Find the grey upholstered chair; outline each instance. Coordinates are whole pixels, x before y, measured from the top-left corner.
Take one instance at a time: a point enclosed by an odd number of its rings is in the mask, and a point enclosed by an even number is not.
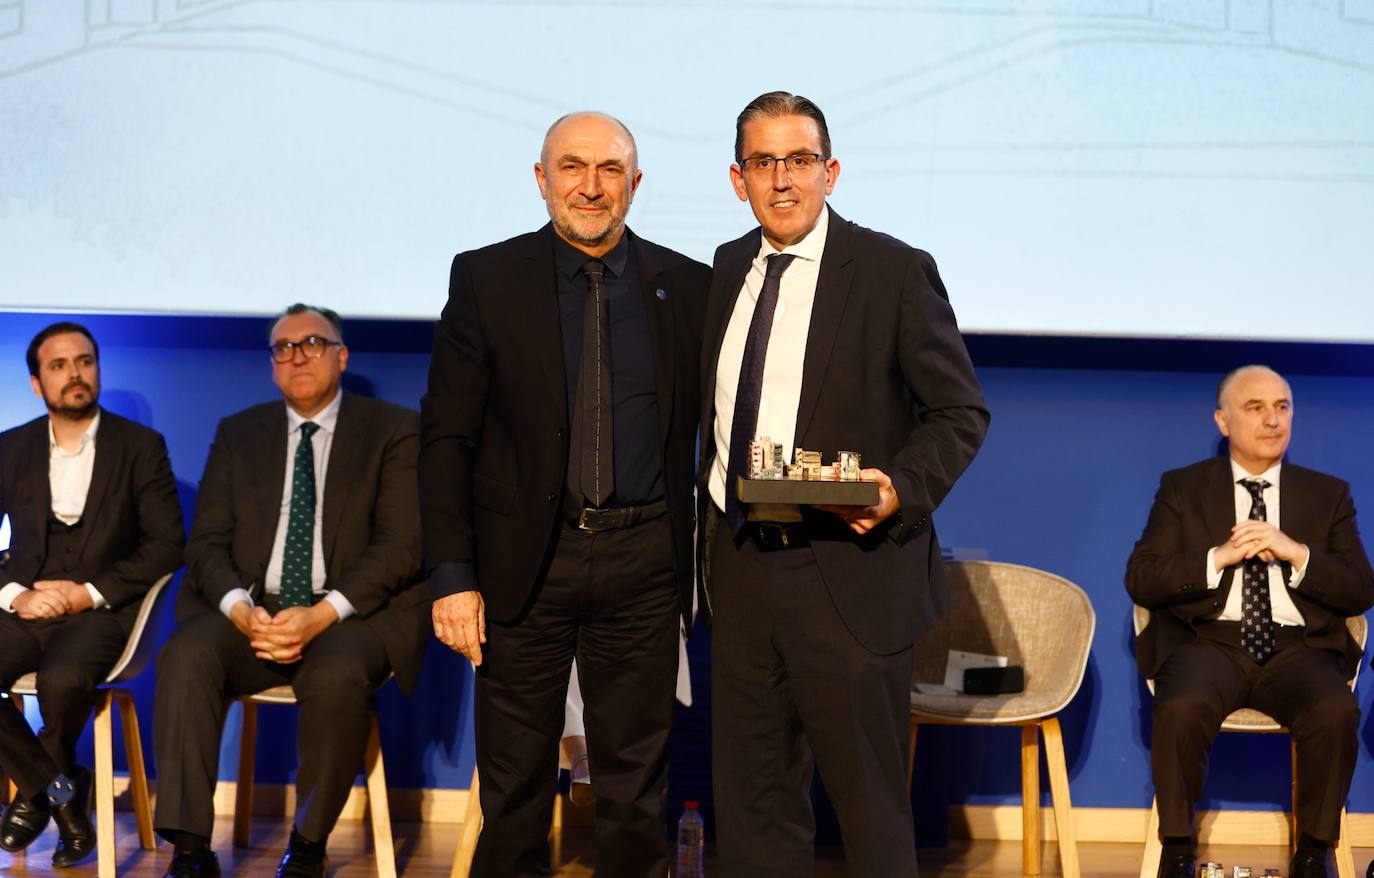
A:
[[[1265,713],[1247,707],[1230,714],[1221,725],[1222,732],[1287,733],[1286,729]],[[1155,878],[1163,848],[1158,836],[1159,822],[1156,800],[1152,802],[1139,878]],[[1340,820],[1340,838],[1335,849],[1335,861],[1339,878],[1356,878],[1353,854],[1351,847],[1346,810],[1342,808]],[[1367,636],[1367,624],[1363,615],[1346,619],[1349,632],[1363,650]],[[1137,605],[1133,612],[1133,627],[1137,637],[1149,622],[1150,610]],[[1299,834],[1295,812],[1290,810],[1288,816],[1290,849],[1295,846]],[[1292,747],[1292,795],[1295,802],[1297,795],[1296,747]],[[1154,679],[1147,679],[1147,687],[1153,696],[1154,690]],[[1359,669],[1357,664],[1356,675],[1349,681],[1353,690]]]
[[[995,725],[1021,727],[1023,873],[1040,875],[1040,813],[1039,734],[1044,736],[1062,873],[1067,878],[1078,878],[1080,872],[1062,735],[1056,714],[1072,700],[1083,680],[1095,626],[1095,614],[1084,590],[1056,574],[1014,564],[968,560],[947,565],[952,597],[951,611],[916,643],[915,682],[941,682],[950,649],[1007,656],[1009,664],[1025,667],[1025,692],[993,696],[912,694],[908,774],[913,766],[918,727],[922,724]]]
[[[146,669],[157,649],[157,627],[168,591],[166,587],[172,575],[168,574],[157,581],[144,597],[124,651],[99,689],[93,720],[95,766],[94,771],[97,842],[97,873],[100,878],[116,878],[116,860],[114,822],[112,707],[118,705],[122,723],[129,777],[129,791],[135,813],[140,845],[145,850],[155,850],[156,843],[138,720],[131,691],[119,686],[138,676]],[[38,674],[30,673],[19,678],[10,690],[17,706],[22,710],[23,697],[38,695]]]

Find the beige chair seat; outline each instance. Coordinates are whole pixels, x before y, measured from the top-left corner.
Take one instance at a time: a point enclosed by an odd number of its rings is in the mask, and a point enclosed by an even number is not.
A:
[[[1062,699],[1057,693],[1035,692],[990,696],[922,694],[912,692],[911,705],[913,710],[924,716],[945,718],[962,722],[996,724],[1013,724],[1046,716],[1058,712]]]

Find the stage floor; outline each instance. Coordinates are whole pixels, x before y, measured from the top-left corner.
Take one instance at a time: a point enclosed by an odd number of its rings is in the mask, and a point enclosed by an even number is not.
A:
[[[923,876],[954,878],[1018,878],[1022,874],[1020,842],[953,842],[949,848],[921,850],[919,858]],[[394,828],[399,870],[405,878],[447,878],[458,836],[458,824],[396,824]],[[251,849],[233,850],[229,843],[231,828],[228,818],[216,823],[215,842],[225,876],[270,876],[287,838],[288,824],[278,820],[255,820]],[[342,820],[329,841],[335,878],[363,878],[375,875],[367,823]],[[1139,872],[1140,845],[1083,842],[1079,847],[1082,875],[1109,878],[1135,878]],[[161,878],[171,855],[165,844],[153,853],[139,850],[132,815],[120,812],[117,819],[120,878]],[[69,876],[95,874],[94,860],[76,869],[56,870],[49,865],[56,834],[52,826],[23,857],[0,853],[0,873],[18,876]],[[571,828],[554,840],[558,877],[587,878],[593,875],[593,839],[589,828]],[[1203,857],[1223,864],[1229,876],[1232,865],[1249,865],[1259,877],[1267,867],[1287,871],[1287,850],[1282,847],[1215,846],[1201,850]],[[843,865],[838,851],[823,851],[818,857],[816,878],[843,878]],[[1043,877],[1050,878],[1061,875],[1053,843],[1044,846]],[[1362,877],[1374,854],[1374,848],[1356,848],[1357,875]]]

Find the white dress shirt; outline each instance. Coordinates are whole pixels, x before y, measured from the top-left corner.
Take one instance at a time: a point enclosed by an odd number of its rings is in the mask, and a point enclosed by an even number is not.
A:
[[[80,521],[86,504],[95,461],[97,433],[101,416],[98,410],[74,452],[62,449],[56,440],[50,418],[48,423],[49,443],[49,478],[52,515],[64,524],[71,526]],[[0,588],[0,610],[13,613],[13,600],[28,589],[18,582],[11,582]],[[107,606],[105,599],[90,582],[83,584],[91,598],[94,610]]]
[[[340,621],[357,612],[350,601],[339,592],[325,589],[327,574],[323,551],[322,518],[328,463],[343,393],[336,393],[335,398],[313,418],[305,419],[287,405],[287,465],[276,531],[265,578],[264,591],[268,594],[280,594],[285,542],[289,520],[295,456],[301,440],[301,426],[308,420],[319,427],[311,439],[314,462],[316,490],[312,547],[312,592],[332,604]],[[233,589],[220,601],[220,609],[227,616],[238,602],[254,603],[246,589]]]
[[[761,235],[761,246],[746,275],[724,335],[716,368],[716,383],[714,399],[716,456],[708,478],[708,487],[715,505],[723,511],[733,416],[744,351],[756,304],[761,294],[769,255],[779,253],[796,255],[780,279],[779,294],[771,328],[764,368],[763,385],[755,436],[766,436],[783,446],[784,460],[791,463],[803,374],[804,359],[819,272],[827,235],[829,209],[824,207],[814,228],[802,240],[778,250]],[[762,510],[757,503],[749,509],[750,517],[771,520],[800,520],[796,506],[772,505]]]
[[[1266,520],[1280,530],[1280,479],[1281,461],[1259,475],[1250,475],[1236,461],[1230,460],[1234,487],[1235,523],[1247,522],[1254,501],[1248,489],[1239,482],[1246,480],[1263,480],[1270,484],[1262,493],[1266,511]],[[1268,563],[1271,617],[1275,624],[1286,626],[1304,626],[1305,620],[1287,590],[1297,588],[1303,580],[1311,557],[1310,553],[1300,568],[1294,569],[1285,587],[1282,564],[1277,559]],[[1230,590],[1227,601],[1218,621],[1242,621],[1242,591],[1239,570],[1236,582]],[[1209,551],[1206,559],[1208,589],[1217,589],[1221,584],[1225,571],[1218,571],[1214,562],[1215,548]]]

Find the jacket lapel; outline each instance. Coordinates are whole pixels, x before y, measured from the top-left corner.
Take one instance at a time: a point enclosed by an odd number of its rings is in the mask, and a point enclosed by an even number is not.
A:
[[[554,233],[551,224],[547,224],[536,234],[528,237],[520,259],[521,278],[511,278],[512,295],[535,296],[520,313],[522,333],[528,344],[526,351],[530,358],[538,361],[547,401],[559,415],[561,421],[566,427],[569,416],[566,399],[567,385],[563,356],[562,332],[553,251]]]
[[[1203,512],[1210,545],[1220,545],[1228,539],[1235,524],[1235,490],[1231,475],[1230,459],[1226,456],[1219,456],[1210,471],[1203,495]],[[1225,571],[1219,591],[1223,597],[1223,606],[1236,577],[1238,566]]]
[[[82,514],[81,549],[83,553],[94,529],[93,524],[99,521],[100,509],[104,499],[110,492],[110,485],[116,465],[123,456],[121,425],[107,413],[102,411],[101,424],[95,439],[93,469]],[[44,508],[51,508],[51,497]]]
[[[255,471],[261,475],[256,484],[256,503],[258,511],[258,544],[255,557],[261,558],[264,572],[269,561],[279,520],[286,475],[287,425],[285,402],[270,407],[262,422],[259,433],[262,439],[255,447]],[[259,576],[258,586],[263,585]]]
[[[818,276],[804,355],[803,378],[798,408],[794,447],[802,446],[806,431],[817,405],[836,337],[835,329],[839,326],[853,282],[854,266],[850,244],[849,224],[831,209],[827,237]]]
[[[333,572],[330,568],[343,510],[347,507],[353,481],[344,474],[359,472],[357,462],[363,425],[357,422],[351,396],[344,392],[336,422],[325,473],[322,519],[322,538],[326,572],[332,578]],[[331,473],[337,477],[331,478]]]
[[[721,256],[714,267],[704,326],[704,355],[701,362],[702,412],[700,422],[700,466],[703,473],[713,457],[714,411],[717,368],[723,338],[753,258],[760,246],[760,230],[756,230],[722,248]]]
[[[41,553],[38,557],[43,558],[47,555],[48,521],[52,503],[49,471],[50,444],[48,418],[44,417],[33,422],[34,428],[29,435],[29,446],[23,457],[29,461],[28,476],[32,481],[32,496],[36,499],[29,511],[31,532],[41,544]],[[14,531],[20,530],[15,526]]]
[[[674,378],[674,351],[675,337],[673,315],[673,303],[668,299],[672,292],[663,274],[666,268],[656,257],[656,253],[647,246],[643,246],[637,236],[627,230],[630,240],[632,258],[635,259],[641,282],[641,296],[650,334],[659,417],[660,439],[666,442],[671,421],[675,385]]]

